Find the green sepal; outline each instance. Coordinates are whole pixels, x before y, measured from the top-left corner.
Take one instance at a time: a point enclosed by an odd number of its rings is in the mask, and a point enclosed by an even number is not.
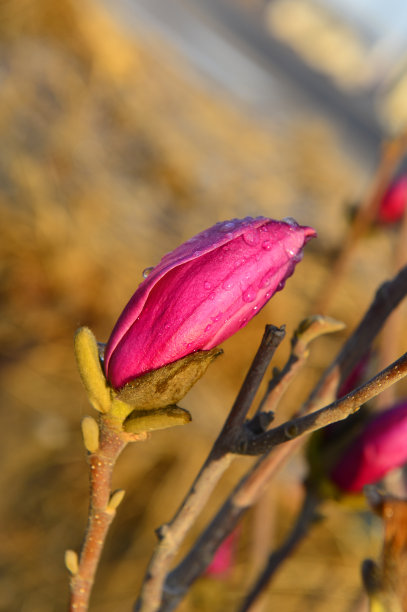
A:
[[[95,337],[90,329],[86,327],[82,327],[77,330],[74,339],[74,346],[76,359],[80,375],[87,392],[89,400],[93,407],[100,412],[105,413],[109,411],[111,406],[111,398],[110,389],[107,385],[100,361],[97,342]]]
[[[118,390],[116,396],[118,400],[132,406],[138,410],[153,410],[175,404],[180,401],[205,372],[212,361],[224,351],[218,348],[207,351],[198,351],[156,370],[147,373],[126,384],[122,389]]]
[[[169,428],[175,426],[189,423],[192,419],[191,414],[186,410],[174,405],[170,405],[162,408],[151,410],[134,410],[124,422],[123,425],[124,432],[136,434],[151,431]]]

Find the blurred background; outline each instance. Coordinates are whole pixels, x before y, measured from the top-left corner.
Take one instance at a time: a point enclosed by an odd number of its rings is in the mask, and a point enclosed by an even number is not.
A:
[[[181,501],[220,428],[260,340],[265,323],[286,324],[288,335],[273,364],[282,365],[289,352],[289,337],[302,318],[312,312],[348,232],[350,206],[357,206],[370,190],[385,139],[403,131],[407,118],[407,7],[403,1],[294,0],[104,0],[3,0],[0,4],[0,272],[1,484],[0,611],[55,612],[66,608],[69,581],[62,562],[65,548],[79,548],[86,522],[88,477],[79,423],[90,410],[74,364],[72,338],[77,327],[88,324],[101,342],[107,339],[119,313],[142,279],[142,269],[158,263],[162,254],[218,220],[249,215],[288,216],[317,229],[320,238],[307,246],[305,257],[286,286],[248,327],[224,344],[225,354],[181,403],[193,413],[193,424],[154,434],[149,441],[127,448],[118,465],[114,485],[128,491],[109,534],[90,609],[102,612],[130,610],[155,542],[154,529],[169,519]],[[365,610],[359,578],[360,561],[379,554],[380,524],[368,514],[343,510],[332,503],[323,508],[326,517],[277,576],[264,609],[352,611]],[[394,273],[399,227],[376,227],[358,243],[326,313],[346,322],[346,331],[316,342],[309,364],[284,399],[278,420],[293,413],[358,321],[380,283]],[[233,610],[260,554],[253,543],[258,521],[255,510],[246,518],[232,573],[224,580],[203,578],[183,605],[182,610]],[[296,456],[267,491],[265,539],[276,545],[285,535],[301,498],[300,478],[305,472],[303,460]],[[189,541],[196,535],[252,460],[240,458],[226,475]],[[402,352],[405,318],[394,351],[394,359]],[[398,398],[407,392],[402,382],[395,391]]]

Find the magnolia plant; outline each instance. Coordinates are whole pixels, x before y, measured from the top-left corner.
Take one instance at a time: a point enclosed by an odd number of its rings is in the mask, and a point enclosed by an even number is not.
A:
[[[117,458],[129,442],[144,440],[155,430],[188,423],[192,415],[177,404],[222,351],[219,345],[249,322],[283,286],[302,258],[304,245],[317,234],[312,228],[300,225],[290,218],[279,221],[261,217],[220,222],[197,235],[163,257],[160,263],[150,270],[121,314],[106,345],[98,344],[89,328],[79,328],[75,338],[75,350],[79,370],[91,404],[99,413],[98,419],[88,416],[82,420],[82,431],[90,468],[90,503],[87,529],[80,555],[70,549],[66,554],[66,564],[71,574],[71,611],[87,610],[97,567],[107,532],[124,494],[123,490],[111,491],[112,472]],[[205,571],[222,542],[233,531],[246,510],[254,504],[282,461],[302,443],[303,435],[346,417],[358,410],[361,404],[407,374],[406,354],[370,381],[335,400],[336,389],[367,350],[388,315],[407,292],[407,269],[403,269],[384,291],[380,291],[357,329],[322,377],[309,399],[292,420],[270,429],[278,399],[308,357],[310,343],[321,335],[343,329],[342,324],[328,317],[313,316],[300,323],[292,339],[289,359],[281,372],[275,372],[254,415],[246,419],[257,390],[278,345],[284,339],[285,329],[269,325],[240,391],[220,433],[193,484],[172,520],[158,530],[159,541],[150,563],[135,609],[145,612],[174,609],[197,577]],[[261,456],[227,499],[213,520],[177,567],[171,570],[172,562],[193,522],[205,505],[216,484],[233,459],[240,454]],[[284,442],[283,453],[271,451]]]

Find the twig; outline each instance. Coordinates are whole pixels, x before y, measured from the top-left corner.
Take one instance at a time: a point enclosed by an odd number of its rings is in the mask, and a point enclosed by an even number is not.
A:
[[[365,384],[325,407],[309,414],[295,418],[267,432],[248,438],[248,433],[245,429],[246,440],[242,434],[242,439],[233,450],[242,454],[254,455],[263,454],[275,446],[344,419],[357,411],[361,405],[374,397],[402,378],[407,375],[407,352],[404,355]]]
[[[122,492],[112,495],[111,486],[112,472],[117,459],[127,443],[124,439],[105,423],[104,417],[100,416],[100,423],[99,446],[97,450],[89,455],[90,477],[90,503],[87,529],[77,568],[73,573],[70,585],[71,589],[70,612],[85,612],[88,608],[89,600],[98,564],[108,530],[116,512],[116,508],[122,497]]]
[[[379,491],[373,487],[366,487],[366,496],[373,511],[383,519],[384,535],[383,547],[381,557],[377,563],[369,559],[365,560],[362,566],[362,577],[370,602],[370,609],[385,612],[401,612],[406,609],[407,599],[406,575],[407,569],[407,501]]]
[[[325,371],[301,411],[304,414],[326,404],[326,398],[330,395],[335,398],[337,388],[346,378],[354,367],[364,355],[383,326],[387,318],[407,294],[407,266],[404,266],[396,276],[390,281],[383,283],[376,292],[374,299],[360,323],[343,347],[333,362]]]
[[[385,143],[382,148],[382,156],[371,187],[360,207],[349,231],[343,247],[329,274],[329,279],[325,283],[315,306],[315,311],[324,313],[328,308],[343,277],[351,257],[360,238],[364,235],[376,216],[382,198],[391,178],[395,172],[406,150],[407,140],[407,132],[403,132],[401,135]]]
[[[399,307],[388,319],[381,335],[379,357],[379,367],[394,359],[400,351],[400,343],[404,322],[403,311]],[[396,270],[407,263],[407,202],[406,200],[403,217],[399,225],[393,256],[393,269]],[[379,408],[391,405],[396,399],[392,390],[389,390],[381,395],[377,403]]]
[[[215,447],[219,450],[224,449],[230,450],[229,446],[229,442],[234,436],[236,432],[242,425],[250,408],[267,368],[276,349],[283,339],[285,335],[285,326],[278,328],[271,325],[267,325],[260,347],[253,361],[247,376],[236,399],[229,415],[215,443]]]
[[[158,530],[160,540],[151,560],[146,575],[139,600],[136,604],[135,610],[143,612],[151,612],[160,609],[162,590],[168,569],[187,533],[206,502],[220,478],[232,461],[233,456],[229,451],[230,444],[226,441],[233,437],[237,429],[241,427],[268,366],[277,347],[285,335],[285,329],[267,325],[262,341],[235,402],[225,423],[209,455],[182,504],[172,520]]]
[[[270,555],[266,564],[258,579],[250,591],[242,605],[239,609],[239,612],[248,612],[253,609],[253,605],[258,599],[264,590],[269,584],[276,571],[296,548],[304,537],[308,534],[309,529],[315,519],[315,513],[320,501],[313,491],[307,488],[300,513],[292,530],[282,545]]]
[[[259,498],[270,477],[270,468],[268,461],[272,456],[266,454],[261,457],[250,471],[237,485],[218,513],[200,536],[193,547],[180,563],[169,575],[165,584],[163,601],[159,612],[169,612],[174,610],[193,582],[197,579],[210,563],[217,549],[223,540],[235,527],[247,509]],[[330,406],[317,412],[317,422],[313,421],[314,413],[293,420],[297,428],[294,433],[285,431],[286,425],[263,434],[260,438],[273,434],[273,444],[278,444],[290,438],[293,433],[300,436],[299,431],[303,427],[302,433],[310,431],[344,418],[341,409],[347,409],[349,414],[357,409],[357,404],[380,392],[382,385],[392,384],[403,376],[407,375],[407,352],[403,357],[362,387],[344,397],[339,403]],[[270,450],[270,443],[266,448]],[[305,424],[309,429],[305,430]]]
[[[260,497],[263,488],[276,471],[301,445],[305,438],[299,437],[288,442],[279,448],[272,454],[267,454],[259,459],[255,465],[234,490],[218,513],[199,538],[190,552],[166,579],[160,612],[168,612],[176,607],[192,583],[205,569],[210,562],[215,552],[227,534],[232,531],[248,507]],[[386,318],[407,293],[407,265],[393,280],[381,286],[377,292],[372,304],[359,325],[331,365],[326,370],[303,408],[304,414],[328,403],[327,398],[335,397],[336,390],[342,379],[345,378],[367,349],[381,328]]]

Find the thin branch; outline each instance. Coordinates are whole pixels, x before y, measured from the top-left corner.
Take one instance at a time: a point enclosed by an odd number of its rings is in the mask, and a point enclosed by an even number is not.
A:
[[[237,486],[218,513],[202,534],[189,553],[177,567],[169,574],[165,583],[163,599],[159,612],[168,612],[176,607],[196,578],[203,572],[226,535],[232,531],[250,505],[258,499],[264,487],[275,472],[301,445],[306,437],[298,437],[280,447],[272,454],[267,454],[259,459],[253,467]],[[303,408],[304,414],[328,403],[327,398],[334,397],[338,386],[360,359],[377,335],[387,317],[407,293],[407,265],[393,280],[381,286],[377,292],[372,304],[359,325],[331,365],[326,370]]]
[[[269,584],[277,570],[281,565],[293,552],[308,533],[311,526],[315,519],[315,512],[320,502],[319,498],[309,489],[306,492],[302,507],[295,524],[292,530],[282,545],[270,555],[266,564],[258,579],[253,586],[239,610],[239,612],[249,612],[252,608],[254,604]]]
[[[285,335],[285,326],[278,328],[272,325],[267,325],[259,348],[244,382],[236,399],[229,415],[219,435],[215,445],[218,449],[227,447],[229,441],[235,433],[237,429],[241,427],[246,417],[269,364],[277,348],[282,341]]]
[[[285,447],[299,441],[298,438],[282,447],[283,455],[274,456],[267,453],[262,456],[235,488],[220,510],[198,539],[193,547],[180,563],[169,575],[165,584],[163,601],[159,612],[169,612],[175,609],[191,585],[201,574],[210,563],[217,549],[226,536],[233,530],[248,508],[259,498],[275,469],[291,452],[284,453]],[[407,354],[366,384],[338,401],[319,411],[296,419],[258,437],[262,439],[272,433],[274,444],[279,444],[291,438],[319,428],[343,418],[356,411],[360,404],[377,394],[384,388],[407,374]],[[265,450],[270,450],[271,445],[269,440]],[[348,411],[344,417],[344,410]]]
[[[284,328],[277,328],[271,325],[267,325],[259,348],[250,367],[236,400],[232,407],[229,415],[209,455],[182,504],[171,521],[158,530],[159,542],[150,562],[143,585],[140,597],[136,605],[135,610],[143,612],[151,612],[160,609],[162,590],[168,569],[190,528],[206,503],[215,486],[234,457],[229,451],[230,444],[226,441],[234,436],[237,429],[241,427],[268,366],[278,346],[283,339],[285,334]]]
[[[349,338],[331,365],[326,369],[306,403],[303,407],[301,412],[305,414],[325,404],[327,395],[331,394],[335,397],[337,387],[343,382],[367,351],[382,328],[389,315],[399,304],[407,294],[407,266],[404,266],[393,279],[382,284],[377,291],[372,303],[358,326]]]
[[[255,455],[262,454],[269,451],[272,447],[344,419],[357,411],[361,405],[376,396],[402,378],[407,375],[407,352],[404,355],[365,384],[325,407],[309,414],[292,419],[278,427],[250,439],[242,437],[240,444],[233,450],[242,454]],[[243,432],[248,435],[248,429]]]
[[[384,143],[382,147],[380,164],[377,170],[370,190],[366,195],[349,230],[343,247],[330,272],[315,306],[316,312],[325,312],[331,304],[337,289],[343,277],[352,255],[359,241],[366,233],[377,215],[381,200],[392,177],[406,152],[407,142],[407,133],[405,130],[402,134],[389,141]]]
[[[88,610],[89,600],[97,568],[109,527],[116,513],[114,504],[110,504],[112,491],[111,490],[112,473],[117,459],[127,443],[123,436],[116,434],[104,421],[104,417],[100,416],[100,431],[99,446],[97,450],[89,455],[90,493],[90,502],[87,529],[79,560],[78,568],[70,580],[71,594],[69,611],[74,612],[84,612]]]

